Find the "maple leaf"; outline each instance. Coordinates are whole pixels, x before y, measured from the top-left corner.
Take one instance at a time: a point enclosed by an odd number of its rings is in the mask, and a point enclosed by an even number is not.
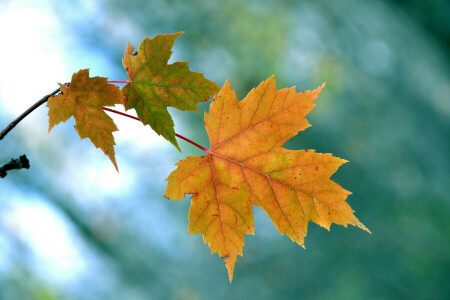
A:
[[[115,153],[114,148],[115,142],[112,133],[118,130],[112,119],[103,111],[102,106],[112,106],[123,102],[121,101],[122,95],[120,89],[115,85],[107,83],[107,78],[101,77],[89,77],[89,69],[83,69],[73,75],[69,85],[60,84],[61,94],[59,95],[50,97],[47,104],[49,108],[49,132],[58,123],[67,121],[72,115],[75,119],[76,125],[75,127],[81,139],[88,137],[96,147],[101,149],[110,159],[118,172],[118,167],[115,158]]]
[[[171,106],[186,111],[197,111],[197,103],[205,101],[218,92],[219,88],[215,83],[204,78],[203,74],[189,71],[188,62],[176,62],[172,64],[167,64],[172,53],[171,49],[175,43],[175,39],[184,32],[179,33],[158,35],[151,39],[147,37],[142,41],[137,52],[133,54],[134,47],[128,44],[123,60],[123,64],[130,79],[122,89],[125,98],[124,105],[126,110],[134,108],[142,122],[151,126],[155,132],[164,137],[180,150],[175,137],[174,123],[166,107]]]
[[[350,224],[369,231],[354,215],[353,211],[345,200],[350,193],[328,178],[346,161],[328,154],[317,153],[312,150],[289,150],[282,148],[283,144],[300,131],[310,126],[305,117],[315,106],[313,102],[321,91],[324,85],[315,90],[297,93],[294,87],[277,91],[274,77],[272,76],[249,93],[244,100],[239,102],[228,81],[212,102],[209,113],[205,113],[205,123],[211,146],[206,156],[191,156],[177,163],[178,168],[169,175],[165,195],[169,199],[177,200],[185,198],[185,194],[193,194],[189,215],[189,233],[202,233],[205,243],[208,243],[213,253],[217,252],[222,257],[226,257],[225,262],[231,283],[237,255],[242,255],[245,234],[254,234],[254,224],[252,212],[253,205],[258,205],[268,214],[280,233],[288,235],[293,241],[303,246],[308,222],[312,221],[328,229],[332,223],[346,226]]]

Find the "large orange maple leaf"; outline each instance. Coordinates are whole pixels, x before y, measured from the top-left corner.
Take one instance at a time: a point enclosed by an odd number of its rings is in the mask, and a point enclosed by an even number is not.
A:
[[[328,229],[333,222],[345,226],[349,224],[369,231],[354,215],[352,210],[345,200],[350,193],[328,178],[346,161],[328,154],[317,153],[312,150],[287,150],[281,146],[298,132],[310,126],[305,117],[315,106],[314,102],[324,85],[315,90],[297,93],[294,87],[277,91],[273,75],[250,92],[244,100],[239,102],[228,81],[214,99],[210,107],[210,112],[205,114],[205,120],[211,146],[206,156],[189,157],[177,163],[178,168],[170,174],[164,197],[175,200],[184,199],[186,194],[193,194],[189,217],[189,233],[201,233],[213,252],[217,252],[222,257],[226,257],[225,262],[231,283],[237,255],[242,255],[245,234],[254,234],[254,224],[252,212],[253,205],[258,205],[268,214],[281,234],[286,234],[295,242],[303,246],[308,222],[312,221]]]

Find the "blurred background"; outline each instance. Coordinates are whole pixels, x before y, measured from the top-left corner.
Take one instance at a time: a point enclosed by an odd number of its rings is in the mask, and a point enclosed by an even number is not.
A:
[[[326,85],[308,119],[313,126],[286,143],[288,149],[314,149],[350,160],[332,178],[354,194],[347,199],[359,219],[373,232],[372,236],[361,230],[333,225],[330,232],[310,223],[305,250],[280,234],[262,210],[255,207],[255,236],[246,236],[244,257],[238,257],[233,284],[229,284],[223,260],[212,254],[200,235],[187,235],[190,198],[176,202],[164,198],[165,179],[174,168],[177,161],[188,155],[202,155],[202,151],[183,141],[179,141],[183,154],[137,121],[112,115],[120,131],[115,133],[119,175],[107,157],[86,139],[81,142],[72,119],[48,132],[47,108],[43,105],[23,121],[0,143],[0,165],[25,153],[30,160],[31,169],[10,172],[0,183],[0,299],[365,299],[450,299],[448,272],[450,268],[450,199],[448,191],[450,180],[450,3],[445,0],[238,1],[193,0],[189,1],[135,0],[127,1],[77,0],[71,1],[1,0],[0,8],[0,130],[40,98],[57,88],[57,83],[69,82],[72,74],[82,68],[90,68],[91,76],[104,76],[114,80],[128,80],[121,62],[127,42],[137,47],[146,35],[187,31],[176,42],[171,61],[190,61],[190,68],[221,86],[228,77],[240,100],[262,81],[276,73],[277,88],[296,86],[298,91],[314,89],[326,80]],[[177,132],[209,147],[202,114],[210,107],[208,102],[199,105],[199,113],[180,112],[171,108]]]

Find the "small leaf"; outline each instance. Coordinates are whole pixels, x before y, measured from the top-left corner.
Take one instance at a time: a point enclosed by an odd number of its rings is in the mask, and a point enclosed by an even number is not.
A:
[[[73,115],[76,123],[75,127],[81,139],[88,137],[96,147],[101,149],[110,159],[118,172],[118,167],[115,158],[115,153],[114,148],[115,142],[112,133],[118,130],[112,119],[103,111],[102,106],[113,106],[116,104],[122,103],[121,98],[122,97],[120,89],[115,85],[107,83],[107,79],[102,77],[89,77],[89,69],[83,69],[73,75],[69,86],[59,84],[61,88],[61,95],[53,96],[48,100],[47,107],[49,107],[49,132],[58,123],[67,121]]]
[[[210,107],[210,112],[205,114],[205,122],[211,146],[206,156],[189,157],[177,163],[178,167],[168,176],[165,197],[176,200],[185,198],[185,194],[193,194],[189,217],[189,233],[201,233],[213,252],[217,252],[222,257],[226,257],[225,261],[231,282],[237,255],[242,255],[245,234],[254,234],[254,223],[252,213],[253,205],[258,205],[267,213],[281,234],[286,234],[295,242],[303,246],[307,230],[308,221],[312,221],[328,229],[333,222],[345,226],[349,224],[369,231],[353,214],[352,210],[345,200],[350,193],[328,178],[346,161],[328,154],[315,153],[314,150],[289,150],[282,148],[283,144],[300,131],[310,126],[305,117],[314,107],[314,102],[324,85],[315,90],[297,93],[294,88],[284,89],[277,91],[274,77],[271,77],[250,92],[244,100],[239,102],[228,81],[214,99]]]
[[[180,150],[176,140],[173,120],[167,110],[168,105],[184,111],[197,111],[197,103],[205,101],[218,92],[219,88],[215,83],[204,78],[203,74],[189,71],[188,62],[176,62],[168,65],[175,39],[183,33],[179,33],[158,35],[151,39],[147,37],[142,41],[137,52],[133,54],[134,47],[129,44],[125,52],[123,63],[130,80],[122,89],[125,100],[124,105],[126,110],[134,108],[142,122],[151,126],[155,132],[164,137]]]

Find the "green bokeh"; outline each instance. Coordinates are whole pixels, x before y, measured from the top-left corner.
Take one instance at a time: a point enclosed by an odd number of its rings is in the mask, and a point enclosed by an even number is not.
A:
[[[312,126],[285,144],[288,149],[314,149],[350,160],[332,178],[354,194],[347,199],[359,219],[373,232],[372,236],[358,229],[333,225],[330,232],[311,224],[308,231],[305,250],[279,234],[262,210],[255,209],[255,236],[247,236],[243,257],[238,257],[233,284],[229,285],[223,260],[212,254],[200,236],[187,234],[188,199],[172,203],[162,197],[165,185],[156,167],[159,153],[127,158],[137,175],[139,190],[127,191],[126,198],[112,199],[114,205],[93,208],[74,200],[75,195],[54,185],[60,165],[72,158],[63,156],[56,146],[47,145],[39,151],[28,145],[26,149],[42,156],[42,162],[32,161],[34,169],[7,177],[9,187],[40,195],[71,227],[96,267],[89,282],[81,278],[74,291],[47,281],[29,280],[41,276],[32,267],[19,263],[21,256],[17,256],[17,267],[28,269],[21,282],[14,273],[0,272],[0,298],[20,294],[20,290],[35,291],[37,299],[71,298],[76,299],[418,299],[450,299],[450,287],[446,278],[450,269],[450,197],[447,189],[450,182],[450,100],[449,59],[450,5],[445,1],[365,1],[353,0],[331,1],[221,1],[203,0],[181,1],[98,1],[103,13],[102,18],[111,22],[122,20],[137,30],[124,36],[123,49],[112,44],[102,23],[87,25],[75,20],[66,25],[80,38],[80,46],[96,50],[117,62],[118,71],[126,41],[136,46],[145,37],[160,33],[186,31],[176,42],[174,57],[178,60],[189,60],[191,69],[222,85],[228,77],[240,100],[260,82],[275,74],[278,88],[297,86],[298,91],[312,89],[327,81],[326,86],[308,119]],[[200,105],[200,113],[170,111],[176,118],[176,130],[208,147],[208,139],[203,126],[203,112],[208,110],[208,102]],[[166,213],[171,219],[159,219],[157,225],[172,231],[169,252],[151,235],[145,210]],[[1,148],[10,156],[25,145],[24,137],[16,136]],[[184,156],[202,154],[187,144],[180,144],[184,154],[167,154],[174,163]],[[75,134],[63,142],[71,147],[77,147],[78,139]],[[130,146],[119,146],[116,152],[125,158]],[[106,234],[111,227],[118,226],[111,235]],[[39,281],[43,288],[32,289]],[[99,214],[107,216],[96,223]],[[66,10],[71,6],[64,4],[61,9]],[[0,126],[8,122],[2,118]],[[2,154],[1,159],[11,158]]]

